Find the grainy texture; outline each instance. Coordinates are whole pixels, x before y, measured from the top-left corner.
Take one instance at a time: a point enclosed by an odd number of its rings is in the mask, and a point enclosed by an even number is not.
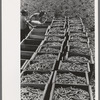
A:
[[[64,28],[62,27],[52,27],[54,28],[50,28],[49,32],[64,32]]]
[[[83,22],[84,23],[86,28],[86,32],[88,32],[88,34],[90,41],[90,47],[92,51],[93,57],[93,61],[95,58],[95,44],[94,46],[95,41],[94,39],[95,35],[95,31],[94,26],[95,28],[94,22],[95,24],[94,15],[94,4],[95,0],[21,0],[21,9],[24,8],[28,10],[29,14],[29,16],[36,12],[38,12],[42,10],[48,11],[47,12],[47,16],[49,20],[53,18],[54,14],[55,16],[59,16],[62,20],[62,17],[67,16],[80,16],[82,18]],[[78,58],[72,59],[74,58],[70,59],[68,60],[70,60],[78,62],[88,62],[88,60],[84,58]],[[74,33],[69,34],[75,36],[77,35],[83,37],[81,36],[86,36],[86,34]],[[53,100],[63,100],[66,98],[63,98],[64,96],[61,97]],[[54,34],[58,35],[58,34],[58,32],[54,32]],[[81,100],[90,100],[88,99],[82,99],[78,98]],[[76,24],[77,23],[81,23],[79,22],[78,22],[74,20]],[[76,26],[79,27],[81,27],[81,25]],[[52,31],[51,36],[53,33]],[[63,93],[62,91],[60,94]],[[63,35],[61,34],[59,34],[59,35]],[[42,59],[41,57],[40,61]],[[73,97],[74,99],[76,98],[74,97]],[[78,100],[77,97],[76,100]],[[83,47],[82,45],[81,47]],[[67,99],[69,99],[68,97]]]
[[[61,46],[63,44],[60,42],[46,42],[48,43],[44,43],[43,46]]]
[[[43,54],[39,55],[35,55],[37,56],[33,59],[39,61],[45,60],[49,59],[47,60],[56,60],[58,56],[54,54]]]
[[[67,16],[77,16],[75,15],[82,17],[82,19],[83,19],[86,26],[87,27],[91,29],[92,28],[93,30],[94,26],[94,0],[21,0],[21,8],[25,8],[28,9],[29,15],[33,14],[33,13],[43,10],[48,11],[48,13],[47,14],[49,19],[53,17],[55,15],[64,16],[62,17]]]
[[[66,34],[64,32],[56,31],[54,32],[49,32],[48,35],[53,36],[51,35],[58,36],[64,36]]]
[[[40,61],[32,62],[34,63],[26,67],[26,70],[52,70],[54,63],[54,61],[46,60],[42,60]]]
[[[90,56],[90,52],[89,48],[74,48],[69,50],[71,51],[69,52],[76,54],[80,54]]]
[[[70,41],[75,41],[73,42],[78,41],[83,42],[87,42],[87,39],[85,39],[81,37],[76,35],[77,36],[72,36],[70,37]]]
[[[81,17],[87,29],[86,30],[89,34],[90,41],[93,41],[91,44],[92,45],[90,45],[93,52],[93,56],[94,54],[94,41],[93,42],[95,35],[93,34],[95,33],[94,26],[95,28],[94,23],[95,23],[94,14],[94,2],[96,1],[92,0],[21,0],[21,9],[27,9],[29,13],[29,16],[36,12],[40,12],[39,11],[43,10],[47,11],[47,15],[48,19],[52,19],[54,15],[59,15],[59,17],[70,16],[76,16],[76,15]]]
[[[95,100],[95,85],[91,85],[92,90],[93,100]]]
[[[59,53],[61,51],[59,49],[47,47],[45,47],[41,49],[40,52],[51,53]]]
[[[79,72],[77,71],[81,72],[88,71],[87,64],[85,63],[82,64],[82,63],[68,62],[63,62],[60,67],[61,70],[74,71]]]
[[[83,43],[78,41],[79,42],[74,41],[76,42],[70,42],[68,43],[70,46],[83,48],[88,48],[88,44],[87,43]]]
[[[45,73],[33,72],[32,74],[22,75],[21,79],[21,83],[27,83],[40,84],[46,84],[48,82],[50,75],[50,73]]]
[[[59,88],[55,88],[53,96],[53,100],[90,100],[89,93],[86,91],[79,88],[68,87],[64,88],[63,87]]]
[[[22,87],[21,90],[21,100],[42,100],[43,96],[43,91],[39,89],[35,89],[30,87]]]
[[[63,39],[59,37],[55,36],[51,36],[47,38],[47,41],[63,41]]]
[[[86,85],[87,83],[87,82],[85,77],[78,76],[74,74],[69,72],[70,73],[66,72],[68,73],[57,73],[56,80],[55,80],[57,84],[75,84],[73,85],[77,84],[81,84],[82,86],[82,84]]]
[[[90,62],[89,61],[86,57],[76,56],[75,56],[68,57],[68,60],[71,61],[84,63]]]
[[[71,36],[75,36],[86,37],[86,34],[80,33],[72,33],[68,34]]]
[[[54,22],[53,21],[52,26],[64,26],[64,22],[62,22],[56,21],[58,22]]]

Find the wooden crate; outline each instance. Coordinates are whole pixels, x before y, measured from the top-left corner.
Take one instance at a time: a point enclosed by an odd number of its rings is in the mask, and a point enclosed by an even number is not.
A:
[[[59,53],[59,52],[62,53],[63,47],[61,46],[62,47],[58,46],[47,46],[49,47],[45,46],[41,46],[38,51],[38,53]],[[52,51],[47,52],[43,51],[45,52],[41,51],[42,49],[46,48],[48,49],[49,48],[58,50],[58,52],[52,52]]]
[[[55,82],[52,86],[52,87],[49,100],[53,100],[53,97],[55,88],[62,88],[60,87],[65,88],[70,87],[77,88],[87,91],[89,94],[89,98],[90,96],[89,100],[93,100],[92,92],[91,87],[92,86],[86,85],[88,86],[84,86],[80,85],[82,86],[75,85],[71,85],[59,84],[55,84]]]
[[[21,51],[21,59],[28,59],[29,60],[33,54],[35,52],[25,51]]]
[[[87,72],[76,72],[66,71],[62,70],[64,71],[58,70],[60,71],[55,71],[52,83],[59,84],[65,84],[70,85],[68,84],[73,85],[84,85],[82,86],[86,85],[89,85],[89,81],[88,74]],[[69,83],[68,82],[64,83],[60,83],[56,82],[57,75],[60,74],[68,74],[71,73],[76,76],[80,77],[84,77],[86,80],[86,84],[81,84]],[[59,80],[60,80],[60,79],[59,78]]]
[[[67,41],[67,46],[70,46],[70,47],[83,48],[82,44],[84,44],[85,46],[84,48],[90,48],[90,46],[88,42],[72,41],[69,40]],[[79,42],[80,43],[80,45],[76,45]],[[75,44],[75,46],[69,43],[71,43]],[[75,44],[76,43],[76,44]]]
[[[31,34],[35,35],[37,33],[45,33],[47,28],[38,27],[40,28],[36,28],[32,29]]]
[[[76,62],[74,62],[70,61],[66,60],[67,61],[60,61],[60,63],[58,67],[58,71],[59,70],[65,71],[63,70],[67,71],[78,72],[86,72],[84,71],[90,72],[90,67],[89,63],[76,63],[76,67],[77,66],[80,65],[81,66],[85,64],[87,65],[87,70],[83,71],[76,71],[74,68],[73,70],[61,69],[61,65],[64,63],[71,63],[72,64]],[[67,65],[64,67],[69,67]]]
[[[64,27],[64,29],[59,31],[59,35],[58,32],[55,31],[55,33],[50,31],[52,27],[50,26],[49,26],[45,34],[45,36],[66,36],[66,29]],[[50,33],[51,33],[51,34],[50,35]]]
[[[23,69],[23,66],[27,64],[26,63],[29,61],[25,59],[21,59],[20,66],[21,64],[20,68]]]
[[[38,53],[34,56],[33,60],[35,60],[36,57],[39,56],[47,54],[48,54],[52,55],[50,54],[55,55],[58,57],[55,59],[51,59],[54,60],[58,60],[59,61],[61,57],[61,53]],[[47,59],[42,59],[45,60]]]
[[[41,41],[42,40],[37,40],[29,39],[26,39],[21,43],[25,45],[25,44],[28,45],[38,45],[36,46],[40,45]]]
[[[26,51],[35,52],[37,50],[38,46],[28,45],[26,45],[22,44],[21,47],[21,51]]]
[[[43,98],[40,100],[45,100],[45,99],[47,92],[48,88],[48,84],[44,85],[46,84],[40,84],[42,85],[38,84],[21,84],[21,88],[30,87],[30,88],[39,89],[43,91]]]
[[[79,36],[85,38],[89,37],[87,36],[89,35],[85,32],[80,32],[82,33],[76,32],[72,32],[68,31],[68,35],[71,36]]]
[[[66,16],[64,17],[57,17],[59,18],[53,17],[53,21],[66,21]]]
[[[65,60],[68,60],[69,57],[84,57],[88,60],[80,63],[86,63],[91,62],[91,57],[88,57],[85,55],[73,54],[72,54],[68,52],[66,54]]]
[[[66,39],[63,40],[65,41],[47,41],[45,40],[42,45],[42,46],[46,46],[50,47],[48,46],[52,47],[56,46],[54,47],[58,47],[58,46],[58,45],[49,45],[46,43],[52,43],[50,44],[55,43],[60,43],[62,45],[59,45],[61,47],[63,47]],[[48,45],[46,45],[46,44],[47,44]]]
[[[51,25],[51,27],[62,27],[65,28],[66,25],[66,21],[60,21],[58,20],[58,21],[53,20]],[[58,23],[60,23],[60,22],[62,23],[61,25],[60,24],[58,25]],[[62,24],[63,24],[63,25]]]
[[[30,60],[26,60],[25,58],[25,62],[20,66],[20,72],[22,72],[23,71],[25,66],[27,66],[27,65],[29,61]],[[23,58],[23,60],[24,60],[24,59]]]
[[[69,42],[71,41],[75,42],[74,41],[86,42],[89,43],[89,38],[85,37],[77,36],[75,37],[78,37],[82,39],[84,39],[84,41],[81,40],[81,41],[77,38],[73,38],[76,36],[69,36],[69,40],[68,38]],[[71,39],[72,38],[74,39]],[[77,39],[78,39],[78,40],[77,41]]]
[[[61,36],[45,36],[46,41],[59,41],[59,40],[53,40],[55,39],[51,40],[47,40],[50,38],[52,38],[56,37],[62,40],[60,40],[61,41],[65,41],[63,40],[67,37]]]
[[[75,55],[85,56],[90,59],[92,58],[90,58],[91,56],[90,48],[83,48],[85,49],[77,47],[68,46],[68,50],[67,50],[72,56],[72,54]],[[89,51],[88,54],[79,52],[74,52],[70,50],[72,49],[78,49],[76,50],[81,49],[83,50],[86,49]]]
[[[57,61],[55,60],[53,61],[43,62],[43,63],[39,61],[36,61],[31,59],[28,63],[24,68],[24,70],[37,71],[53,71],[55,68],[57,64]],[[35,63],[39,64],[43,64],[44,65],[48,63],[49,62],[49,64],[52,66],[48,67],[50,69],[44,68],[40,69],[38,68],[39,69],[30,69],[30,66]],[[39,67],[39,65],[37,66]],[[40,67],[41,68],[41,65]],[[52,68],[50,68],[50,67],[51,67]]]
[[[24,83],[26,82],[23,83],[22,81],[22,84],[50,84],[52,80],[53,75],[53,71],[23,71],[21,75],[21,80],[22,78],[22,77],[27,75],[31,75],[33,72],[41,75],[41,77],[43,77],[42,74],[50,74],[49,78],[46,83],[38,83],[32,82]],[[33,75],[33,77],[34,77],[34,76]],[[39,80],[38,79],[38,81],[39,81]]]
[[[43,40],[45,36],[40,35],[42,36],[38,35],[30,35],[25,39],[30,39],[37,40],[41,40],[42,41]]]

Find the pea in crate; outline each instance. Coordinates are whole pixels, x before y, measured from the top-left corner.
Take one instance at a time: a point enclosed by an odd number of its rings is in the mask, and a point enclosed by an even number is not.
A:
[[[51,24],[51,27],[60,27],[65,28],[66,22],[67,21],[58,21],[60,20],[57,21],[53,20]]]
[[[56,60],[51,61],[49,60],[43,60],[39,61],[31,60],[30,61],[24,68],[24,70],[28,70],[37,71],[51,71],[55,69],[56,65]]]
[[[52,86],[51,93],[50,91],[50,96],[49,100],[93,100],[91,89],[91,86],[87,85],[89,86],[84,86],[80,85],[82,86],[75,85],[71,85],[59,84],[55,84],[55,82]]]
[[[63,49],[63,47],[61,46],[41,46],[39,50],[38,51],[38,52],[43,53],[62,53]]]
[[[61,58],[61,53],[36,53],[36,55],[31,59],[33,60],[40,61],[49,60],[47,61],[52,61],[57,60],[58,62]]]
[[[90,47],[88,42],[75,41],[72,41],[68,40],[67,42],[67,46],[75,47],[80,48],[89,48]]]
[[[73,42],[78,41],[85,43],[83,42],[88,43],[89,43],[89,38],[85,37],[77,36],[79,35],[75,35],[73,36],[69,36],[69,42]]]
[[[65,41],[66,40],[62,41],[44,41],[43,46],[63,46]]]
[[[47,31],[45,35],[48,36],[46,35],[51,36],[66,36],[66,29],[61,28],[63,29],[60,28],[60,27],[56,27],[54,28],[50,28],[48,32]]]
[[[53,80],[52,82],[56,84],[64,84],[77,85],[89,85],[88,73],[86,72],[73,72],[69,71],[71,72],[67,71],[55,71],[54,75]]]
[[[75,28],[75,26],[72,28],[73,27],[69,28],[70,33],[71,32],[83,32],[83,28],[77,28],[78,26]]]
[[[45,99],[47,95],[48,90],[47,92],[48,88],[48,84],[44,85],[46,84],[40,84],[42,85],[36,84],[32,85],[34,84],[21,84],[21,100],[47,100]]]
[[[46,36],[45,39],[47,41],[62,41],[66,40],[66,37],[62,36]]]
[[[68,31],[68,35],[70,36],[74,36],[72,37],[76,36],[83,37],[83,38],[87,38],[88,36],[89,35],[85,32],[79,32],[81,33],[77,32],[72,32]]]
[[[82,20],[78,20],[74,19],[76,20],[69,20],[71,19],[68,20],[69,24],[82,24],[81,21]]]
[[[74,55],[78,55],[87,56],[85,57],[89,58],[91,57],[91,53],[90,48],[82,48],[76,47],[68,46],[68,51],[72,56],[72,54]]]
[[[58,70],[66,71],[79,72],[87,72],[85,71],[90,72],[90,66],[88,62],[86,63],[81,63],[77,62],[79,63],[73,61],[69,61],[67,60],[65,61],[60,61],[60,63],[58,67]]]
[[[53,76],[53,71],[23,71],[21,74],[21,84],[50,84],[51,82],[51,80]]]
[[[67,52],[66,54],[67,60],[74,61],[78,62],[77,61],[79,62],[83,62],[84,63],[88,62],[92,64],[94,64],[93,57],[90,52],[90,55],[81,54],[77,53],[73,53]],[[80,61],[78,61],[78,60],[79,60]]]

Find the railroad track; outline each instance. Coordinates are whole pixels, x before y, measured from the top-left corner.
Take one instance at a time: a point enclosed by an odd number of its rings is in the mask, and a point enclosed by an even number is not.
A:
[[[92,100],[94,99],[92,95],[92,89],[90,83],[91,78],[93,69],[94,63],[90,48],[89,43],[88,33],[85,31],[85,27],[83,23],[81,18],[69,17],[64,17],[66,18],[59,19],[53,18],[51,24],[47,26],[49,27],[47,28],[43,27],[36,28],[31,30],[28,35],[21,43],[21,100],[72,100]]]

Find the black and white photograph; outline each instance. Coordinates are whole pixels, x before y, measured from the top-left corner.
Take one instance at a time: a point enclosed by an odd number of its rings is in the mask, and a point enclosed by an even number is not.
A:
[[[20,31],[20,48],[21,46],[20,53],[21,51],[20,59],[21,63],[20,68],[20,80],[21,88],[20,86],[21,96],[21,100],[96,100],[95,97],[95,42],[95,5],[94,7],[95,0],[21,0],[20,15],[21,15],[20,20],[21,24]]]
[[[98,7],[98,0],[12,0],[8,1],[4,0],[2,2],[2,34],[1,39],[2,37],[2,72],[1,70],[2,78],[2,100],[99,100],[98,97],[98,24],[98,15],[97,11]]]

